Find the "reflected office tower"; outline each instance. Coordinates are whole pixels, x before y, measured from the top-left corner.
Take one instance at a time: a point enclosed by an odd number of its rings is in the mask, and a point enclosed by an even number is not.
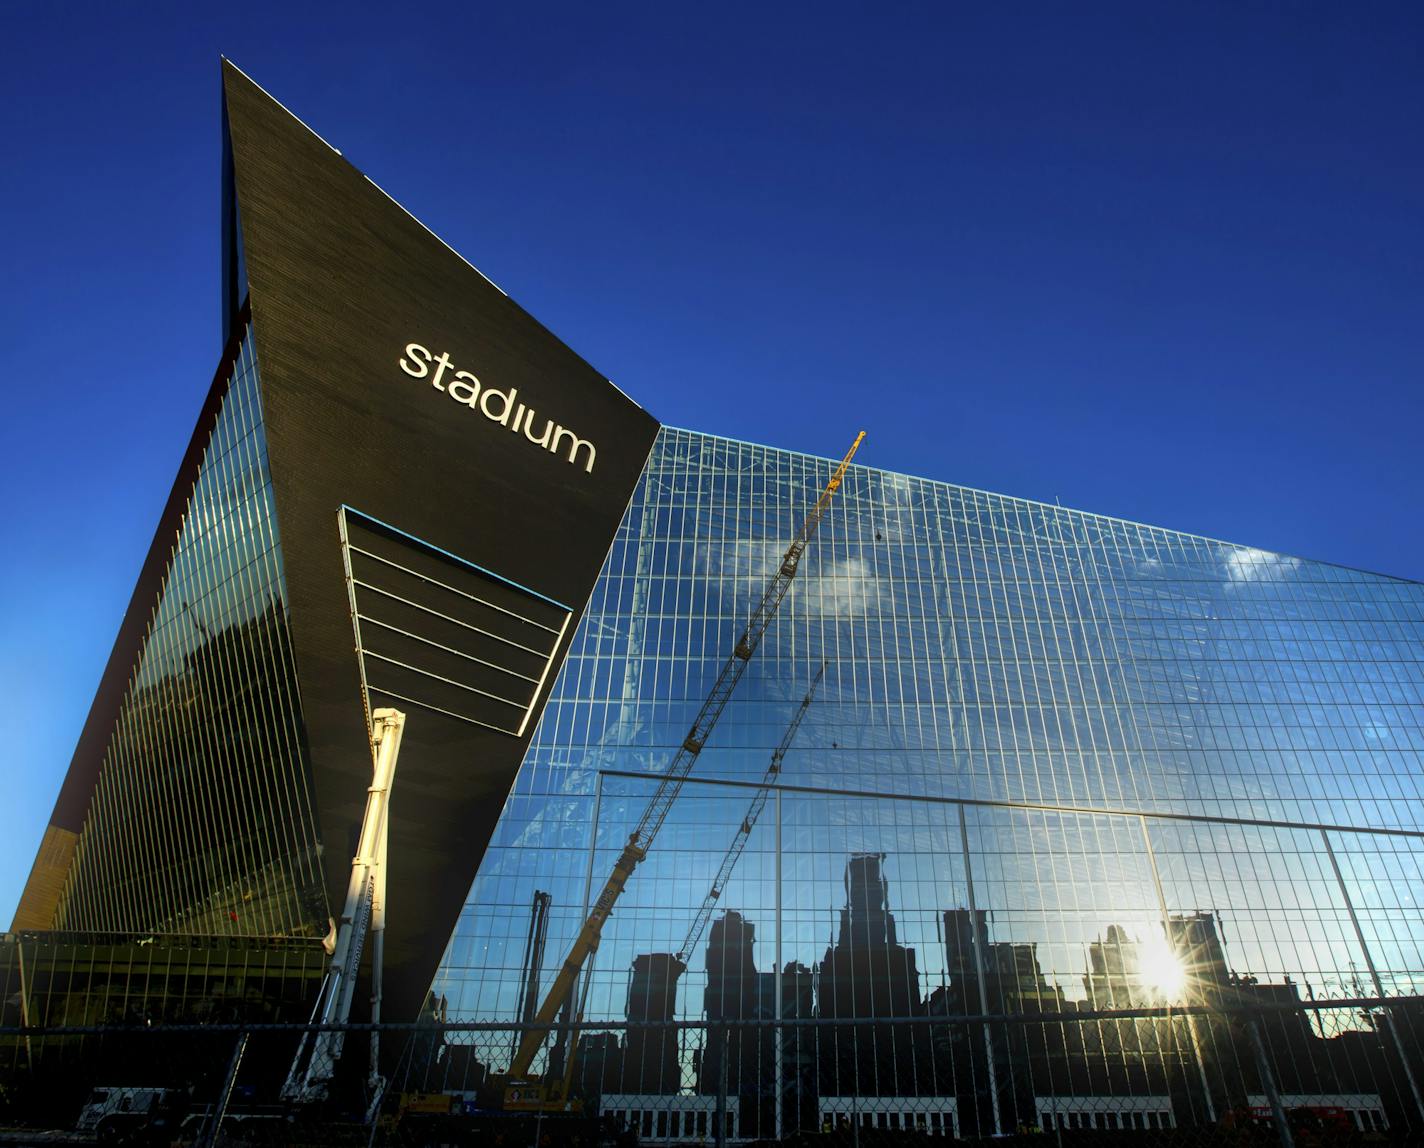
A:
[[[835,944],[827,949],[820,968],[818,1000],[820,1015],[827,1017],[858,1018],[913,1016],[921,1012],[915,951],[897,944],[894,918],[888,907],[888,882],[882,873],[883,852],[852,855],[845,872],[846,905],[840,912],[839,930]]]
[[[1230,976],[1215,913],[1198,912],[1190,914],[1172,915],[1168,922],[1171,947],[1182,968],[1188,1003],[1215,1000],[1223,987],[1228,983]]]
[[[763,987],[754,960],[755,927],[738,913],[729,911],[711,924],[705,956],[707,983],[704,995],[705,1012],[709,1024],[725,1020],[751,1020],[765,1016],[760,998]],[[729,1095],[739,1095],[748,1089],[754,1093],[759,1089],[758,1037],[755,1029],[735,1028],[708,1042],[699,1071],[699,1092],[711,1094],[717,1091],[723,1067],[723,1050],[729,1054],[726,1058],[726,1085]],[[767,1000],[766,1007],[770,1011],[772,1002]]]
[[[817,1080],[817,1034],[812,1028],[793,1025],[781,1033],[783,1116],[786,1128],[815,1128],[819,1123],[816,1114]],[[815,971],[796,960],[788,963],[781,975],[782,997],[781,1009],[783,1017],[790,1019],[809,1019],[815,1017]]]
[[[1257,1020],[1263,1040],[1272,1051],[1277,1087],[1283,1092],[1291,1094],[1339,1093],[1354,1090],[1343,1085],[1331,1070],[1331,1050],[1319,1039],[1302,1004],[1300,986],[1287,977],[1283,983],[1255,983],[1238,985],[1239,1000],[1249,1008],[1253,1005],[1262,1006]]]
[[[1119,925],[1113,924],[1108,926],[1101,938],[1088,944],[1088,970],[1083,979],[1089,1008],[1096,1009],[1128,1008],[1151,1003],[1142,978],[1140,945]]]
[[[1288,974],[1280,983],[1262,983],[1253,975],[1239,976],[1229,968],[1215,913],[1199,912],[1169,917],[1170,940],[1185,973],[1186,1001],[1218,1008],[1225,1004],[1254,1016],[1264,1043],[1270,1052],[1278,1090],[1289,1095],[1345,1095],[1354,1092],[1359,1071],[1349,1063],[1358,1039],[1322,1041],[1302,1003],[1300,987]],[[1227,1106],[1247,1103],[1249,1095],[1264,1093],[1247,1031],[1240,1025],[1230,1025],[1211,1015],[1196,1021],[1206,1063],[1222,1103]],[[1231,1071],[1237,1065],[1247,1065],[1245,1071]]]
[[[1062,991],[1050,985],[1044,977],[1037,955],[1037,944],[1032,942],[989,941],[987,911],[957,908],[944,911],[943,918],[946,954],[949,1012],[975,1014],[982,1012],[979,985],[978,961],[983,961],[984,973],[983,1003],[989,1012],[1018,1011],[1059,1011],[1063,1006]]]
[[[698,1092],[715,1095],[721,1086],[725,1060],[725,1084],[728,1095],[739,1097],[743,1132],[750,1136],[758,1131],[765,1099],[770,1099],[774,1074],[773,1031],[769,1026],[719,1028],[716,1022],[767,1020],[775,1015],[775,974],[758,974],[754,958],[755,926],[738,913],[731,910],[712,923],[705,955],[707,984],[704,995],[705,1012],[709,1024],[708,1037],[698,1070]]]
[[[837,940],[826,951],[819,970],[817,997],[820,1017],[875,1019],[924,1015],[914,950],[897,944],[895,922],[888,905],[888,883],[882,872],[883,853],[853,854],[845,870],[846,905],[841,911]],[[822,1096],[886,1096],[929,1094],[934,1091],[927,1036],[916,1027],[868,1024],[828,1029],[821,1037],[820,1086]]]
[[[936,1025],[932,1030],[934,1059],[945,1077],[937,1090],[956,1096],[961,1130],[970,1133],[992,1134],[994,1129],[990,1091],[996,1076],[988,1061],[992,1050],[995,1070],[1006,1065],[1002,1036],[996,1048],[992,1039],[986,1041],[982,1024],[966,1025]],[[1000,994],[990,992],[987,976],[980,978],[980,962],[988,963],[988,927],[986,911],[955,908],[942,913],[946,968],[945,983],[931,994],[927,1009],[936,1016],[978,1015],[991,1009],[989,1001]]]
[[[704,995],[704,1006],[709,1020],[734,1019],[748,1019],[759,1015],[760,984],[754,958],[755,926],[735,911],[729,911],[711,924],[705,956],[707,983]]]
[[[956,1006],[951,1012],[978,1012],[977,984],[978,980],[976,945],[981,956],[987,947],[987,912],[983,910],[970,910],[966,908],[954,908],[943,913],[947,982],[951,1000]]]
[[[1100,1020],[1078,1027],[1063,1044],[1065,1062],[1056,1077],[1069,1082],[1075,1094],[1101,1095],[1167,1095],[1171,1090],[1169,1069],[1163,1059],[1164,1049],[1174,1047],[1165,1030],[1166,1023],[1153,1018],[1128,1018],[1121,1020]],[[1165,1004],[1162,982],[1168,971],[1150,966],[1152,949],[1119,924],[1109,924],[1100,937],[1087,945],[1087,967],[1083,977],[1086,1009],[1106,1012]]]
[[[839,948],[869,949],[896,944],[894,919],[888,908],[888,880],[882,875],[881,864],[887,856],[883,853],[855,854],[847,864],[845,879],[847,903],[840,916]]]
[[[662,1028],[634,1028],[628,1030],[624,1053],[619,1091],[631,1093],[675,1093],[681,1088],[677,1030]],[[678,980],[685,969],[673,954],[665,953],[650,953],[637,955],[633,962],[628,999],[627,1018],[630,1022],[666,1022],[675,1018]]]
[[[1199,912],[1169,916],[1168,933],[1172,951],[1183,968],[1183,1003],[1217,1009],[1236,1002],[1239,979],[1229,970],[1215,913]],[[1251,1087],[1236,1066],[1254,1064],[1254,1055],[1244,1030],[1210,1014],[1178,1023],[1172,1031],[1180,1043],[1189,1043],[1197,1050],[1202,1067],[1203,1089],[1223,1111],[1244,1104]]]
[[[985,1135],[993,1133],[990,1091],[997,1084],[999,1106],[1004,1113],[1033,1113],[1033,1076],[1046,1077],[1048,1060],[1066,1061],[1062,1027],[993,1026],[986,1041],[983,1025],[936,1030],[936,1066],[946,1078],[952,1075],[952,1089],[958,1100],[961,1129]],[[943,912],[947,987],[936,991],[931,1011],[947,1015],[964,1015],[1062,1011],[1065,1006],[1062,990],[1050,985],[1042,973],[1035,942],[990,941],[987,911],[958,908]],[[992,1072],[988,1061],[991,1051],[994,1059]]]

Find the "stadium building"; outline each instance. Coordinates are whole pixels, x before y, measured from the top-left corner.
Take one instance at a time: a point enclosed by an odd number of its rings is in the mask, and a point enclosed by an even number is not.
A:
[[[735,1140],[844,1126],[979,1136],[1027,1127],[1141,1129],[1216,1125],[1283,1107],[1360,1130],[1424,1130],[1424,914],[1424,585],[855,464],[846,473],[773,623],[577,981],[578,1029],[539,1054],[543,1072],[569,1070],[583,1094],[654,1141],[697,1141],[724,1110]],[[194,1018],[212,1003],[190,955],[246,972],[242,997],[267,1018],[304,1019],[346,885],[371,769],[369,712],[392,705],[408,715],[390,819],[385,1016],[517,1023],[533,1016],[758,601],[837,462],[660,425],[238,70],[224,64],[226,346],[5,944],[47,967],[82,958],[110,970],[83,997],[39,997],[7,969],[5,1023]],[[187,972],[140,991],[106,954],[139,943],[185,956]],[[509,1065],[507,1038],[425,1064],[426,1088]]]

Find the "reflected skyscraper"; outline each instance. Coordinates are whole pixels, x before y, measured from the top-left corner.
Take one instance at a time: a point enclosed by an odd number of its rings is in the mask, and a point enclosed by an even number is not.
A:
[[[908,1018],[925,1016],[915,951],[897,942],[895,918],[889,907],[889,884],[883,870],[886,854],[868,853],[852,856],[845,867],[845,898],[834,943],[827,949],[818,968],[817,1011],[821,1018],[864,1020],[871,1023],[828,1029],[821,1041],[820,1087],[823,1095],[850,1096],[897,1096],[935,1093],[927,1030],[875,1022],[890,1018]]]
[[[1084,979],[1087,1005],[1095,1009],[1130,1008],[1152,1003],[1150,987],[1144,984],[1140,942],[1133,940],[1120,925],[1108,925],[1102,938],[1089,943],[1089,970]]]
[[[675,1093],[681,1088],[681,1071],[677,1030],[641,1027],[632,1027],[627,1033],[621,1069],[621,1087],[629,1092],[658,1094]],[[663,953],[639,954],[634,961],[628,990],[627,1019],[636,1023],[663,1022],[675,1019],[677,986],[681,968],[672,955]]]

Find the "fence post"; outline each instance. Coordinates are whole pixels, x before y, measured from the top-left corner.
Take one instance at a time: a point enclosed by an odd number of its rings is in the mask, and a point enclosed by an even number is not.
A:
[[[202,1142],[205,1148],[210,1148],[217,1143],[221,1125],[224,1120],[239,1069],[245,1053],[250,1033],[243,1031],[239,1036],[230,1059],[223,1085],[214,1102],[209,1124]]]
[[[23,1028],[29,1028],[31,1023],[29,1008],[29,992],[27,983],[22,940],[16,939],[16,951],[18,960],[21,1024]],[[33,1052],[29,1035],[25,1035],[24,1039],[26,1067],[30,1072],[34,1071]]]
[[[1177,942],[1173,935],[1171,918],[1152,841],[1147,818],[1139,815],[1139,822],[1146,855],[1160,911],[1165,944],[1168,950],[1177,961],[1182,961]],[[1191,1044],[1208,1119],[1211,1124],[1216,1124],[1217,1115],[1201,1046],[1197,1025],[1197,1018],[1193,1013],[1185,1017],[1187,1033]],[[1169,1022],[1165,1030],[1171,1035],[1174,1051],[1177,1046],[1178,1026]]]
[[[1321,827],[1320,834],[1329,861],[1372,981],[1376,996],[1382,1000],[1386,997],[1383,984],[1361,925],[1330,839],[1329,833]],[[1410,1066],[1408,1055],[1399,1035],[1397,1020],[1385,1005],[1389,1021],[1390,1034],[1400,1060],[1401,1067],[1420,1115],[1424,1117],[1424,1098]]]
[[[971,948],[974,957],[980,1012],[986,1016],[989,1012],[986,983],[986,965],[982,948],[987,935],[987,917],[982,937],[975,895],[965,807],[961,802],[958,807],[962,852],[966,884],[966,897],[970,914]],[[1000,1135],[1003,1131],[994,1043],[989,1023],[985,1021],[982,1026],[994,1135]],[[977,1132],[983,1136],[983,1117],[976,1104]],[[1007,1042],[1008,1034],[1006,1028],[1002,1037]]]
[[[727,1138],[726,1126],[727,1116],[728,1060],[730,1052],[730,1029],[725,1025],[720,1028],[719,1036],[712,1038],[721,1040],[721,1053],[717,1086],[715,1120],[715,1140],[716,1148],[726,1148]]]
[[[781,792],[778,787],[774,795],[775,867],[774,880],[775,912],[775,946],[773,1007],[774,1015],[773,1073],[774,1079],[774,1137],[779,1143],[784,1131],[784,1103],[786,1088],[784,1069],[784,1052],[785,1030],[781,1023],[785,1015],[784,988],[784,959],[782,949],[782,816]],[[764,1130],[758,1127],[758,1133],[763,1134]]]
[[[1294,1139],[1266,1052],[1256,1015],[1249,1015],[1244,1022],[1255,1058],[1262,1085],[1272,1109],[1281,1148],[1294,1148]]]

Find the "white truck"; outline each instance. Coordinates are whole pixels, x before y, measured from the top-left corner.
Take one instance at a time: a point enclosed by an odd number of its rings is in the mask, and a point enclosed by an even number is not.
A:
[[[180,1099],[178,1090],[149,1086],[100,1086],[92,1090],[81,1110],[75,1127],[77,1131],[92,1134],[101,1143],[115,1143],[149,1123],[151,1119]]]

